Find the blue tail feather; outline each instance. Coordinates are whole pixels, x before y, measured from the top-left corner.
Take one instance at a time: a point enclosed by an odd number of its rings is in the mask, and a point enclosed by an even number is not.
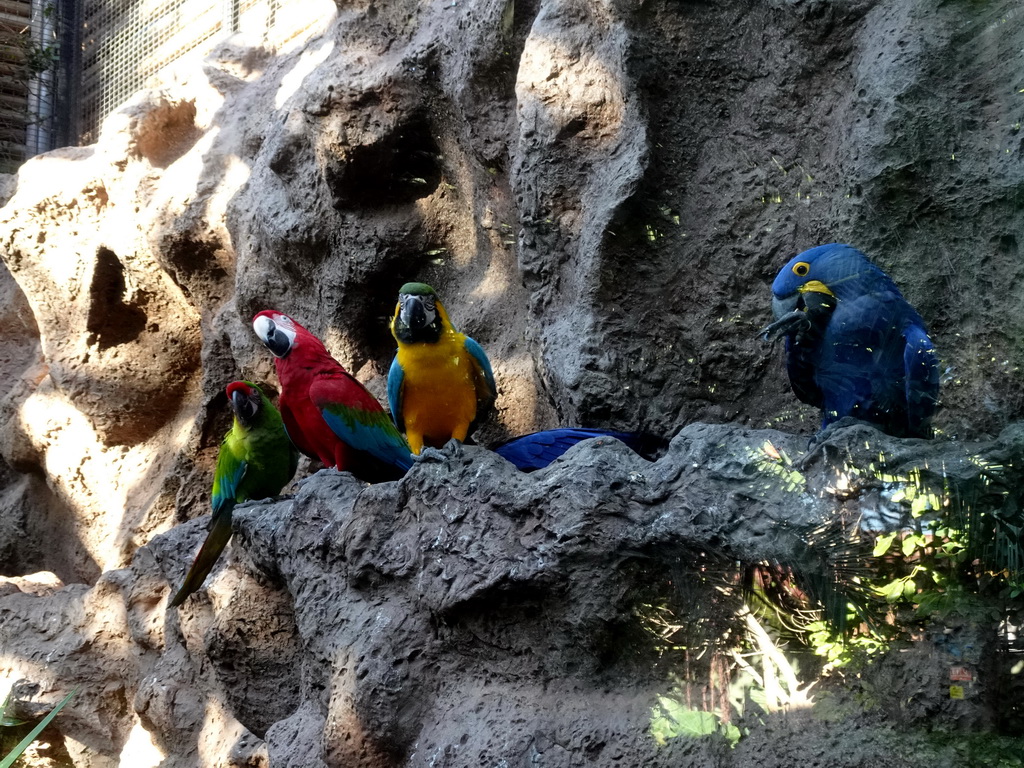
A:
[[[493,448],[494,451],[523,471],[529,472],[544,468],[562,455],[571,447],[584,440],[603,437],[617,439],[645,458],[650,458],[664,441],[643,432],[622,432],[608,429],[588,428],[558,428],[533,433],[512,439]]]

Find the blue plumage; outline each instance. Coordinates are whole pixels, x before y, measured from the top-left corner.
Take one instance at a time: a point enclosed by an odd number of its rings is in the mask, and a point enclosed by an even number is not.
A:
[[[395,430],[390,418],[383,411],[368,413],[354,409],[347,409],[337,406],[329,406],[321,409],[321,415],[332,431],[351,447],[369,454],[403,472],[411,468],[413,461],[413,457],[406,443]]]
[[[772,285],[774,322],[764,334],[773,340],[786,335],[787,367],[792,388],[800,400],[823,409],[822,428],[847,415],[869,422],[890,434],[901,437],[931,437],[930,423],[938,401],[939,369],[934,347],[919,314],[909,305],[889,276],[870,262],[864,254],[849,245],[832,244],[815,247],[794,257],[782,268]]]
[[[663,442],[644,433],[622,432],[602,429],[582,428],[558,428],[524,435],[497,446],[493,450],[521,470],[528,472],[546,467],[570,448],[583,440],[601,437],[617,439],[645,458]]]
[[[486,388],[488,392],[496,393],[497,389],[489,359],[480,344],[473,339],[467,336],[464,340],[464,346],[478,367],[481,374],[484,378]]]
[[[387,397],[392,419],[399,430],[404,430],[404,421],[402,417],[402,388],[405,377],[404,371],[396,355],[393,359],[389,371],[387,381]]]

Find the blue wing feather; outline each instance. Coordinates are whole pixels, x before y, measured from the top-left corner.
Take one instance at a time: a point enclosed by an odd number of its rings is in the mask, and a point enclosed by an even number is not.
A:
[[[239,487],[249,464],[245,461],[240,461],[236,467],[230,472],[225,472],[218,478],[217,489],[216,493],[212,495],[211,502],[213,517],[211,524],[223,513],[229,513],[235,504]],[[219,465],[218,470],[223,470]]]
[[[823,427],[844,416],[851,416],[868,421],[897,436],[926,436],[931,433],[928,423],[935,409],[938,389],[938,372],[932,344],[925,333],[918,316],[899,294],[893,291],[884,291],[840,302],[815,353],[815,381],[823,396]]]
[[[404,370],[399,363],[397,353],[390,367],[387,382],[387,390],[388,402],[392,418],[399,431],[404,431],[404,420],[402,416],[402,410],[404,375]]]
[[[465,349],[471,356],[475,362],[480,373],[484,378],[488,390],[487,394],[478,392],[478,400],[495,399],[497,392],[496,387],[491,366],[484,350],[476,341],[467,336],[464,343]]]
[[[917,324],[912,324],[905,330],[906,342],[904,358],[908,426],[911,434],[925,436],[930,432],[929,423],[936,410],[939,385],[939,366],[934,346],[923,327]]]
[[[321,415],[335,434],[351,447],[369,453],[382,461],[404,470],[411,468],[413,461],[411,451],[407,443],[383,410],[370,414],[364,410],[357,414],[355,409],[333,404],[326,408],[321,408]]]
[[[521,470],[528,472],[544,468],[562,455],[570,448],[583,440],[602,437],[614,438],[624,443],[638,454],[643,455],[651,449],[658,440],[645,433],[628,432],[591,428],[558,428],[533,433],[513,439],[492,449]]]

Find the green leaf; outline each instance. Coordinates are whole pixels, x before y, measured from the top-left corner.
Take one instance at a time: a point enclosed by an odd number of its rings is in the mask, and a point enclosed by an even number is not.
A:
[[[722,724],[721,731],[732,747],[734,747],[739,741],[742,736],[740,729],[736,726],[730,723],[731,724]]]
[[[28,747],[78,691],[78,686],[67,694],[36,726],[0,763],[0,768],[10,768],[25,751]]]
[[[923,535],[914,533],[905,537],[902,542],[902,551],[905,557],[908,557],[918,549],[923,549],[926,545],[926,540]]]
[[[902,597],[909,600],[911,598],[916,594],[917,588],[916,582],[911,578],[907,578],[904,582],[902,594]]]
[[[714,713],[697,710],[685,710],[674,717],[678,725],[678,735],[694,737],[694,738],[709,735],[716,732],[718,728],[718,718]]]
[[[872,554],[876,557],[884,555],[890,548],[898,533],[899,532],[893,532],[891,533],[882,535],[877,538]]]
[[[29,721],[18,718],[13,715],[13,704],[12,700],[13,694],[13,687],[0,706],[0,727],[16,727],[24,724]]]
[[[740,738],[741,734],[737,728],[720,723],[720,718],[716,713],[686,708],[681,702],[666,696],[659,696],[657,705],[651,709],[653,714],[650,731],[657,744],[664,745],[670,738],[684,737],[697,738],[717,733],[721,734],[733,744]]]
[[[907,592],[908,581],[910,584],[910,595],[916,590],[916,586],[911,579],[905,578],[898,578],[878,588],[879,592],[888,603],[895,603],[902,599]]]

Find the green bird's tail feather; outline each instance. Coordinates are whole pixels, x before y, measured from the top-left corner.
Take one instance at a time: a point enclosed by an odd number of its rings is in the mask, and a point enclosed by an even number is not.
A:
[[[182,604],[186,598],[200,588],[216,562],[231,536],[232,528],[231,508],[220,510],[214,517],[208,535],[187,574],[182,585],[170,602],[169,607],[176,607]]]

